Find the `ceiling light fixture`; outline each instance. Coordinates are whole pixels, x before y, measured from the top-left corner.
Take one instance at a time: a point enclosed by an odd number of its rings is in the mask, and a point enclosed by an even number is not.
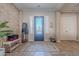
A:
[[[40,7],[40,5],[37,5],[37,7]]]

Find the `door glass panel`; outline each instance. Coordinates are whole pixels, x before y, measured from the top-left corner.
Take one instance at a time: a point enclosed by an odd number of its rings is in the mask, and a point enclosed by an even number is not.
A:
[[[42,21],[41,17],[37,17],[36,22],[36,34],[42,34]]]

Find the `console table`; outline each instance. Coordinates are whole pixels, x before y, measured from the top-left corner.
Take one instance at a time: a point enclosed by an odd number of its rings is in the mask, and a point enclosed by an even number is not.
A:
[[[17,39],[13,41],[9,41],[3,42],[3,47],[5,48],[5,52],[10,52],[14,50],[16,48],[21,44],[21,39]]]

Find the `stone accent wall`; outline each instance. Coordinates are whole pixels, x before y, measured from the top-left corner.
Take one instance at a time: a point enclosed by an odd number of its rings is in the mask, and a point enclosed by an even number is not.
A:
[[[0,21],[8,21],[9,23],[8,24],[11,29],[14,30],[15,33],[19,33],[19,11],[13,4],[7,3],[0,3]]]

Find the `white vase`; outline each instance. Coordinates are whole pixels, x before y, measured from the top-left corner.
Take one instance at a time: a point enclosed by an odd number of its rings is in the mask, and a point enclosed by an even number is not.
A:
[[[5,48],[0,48],[0,56],[5,56]]]

